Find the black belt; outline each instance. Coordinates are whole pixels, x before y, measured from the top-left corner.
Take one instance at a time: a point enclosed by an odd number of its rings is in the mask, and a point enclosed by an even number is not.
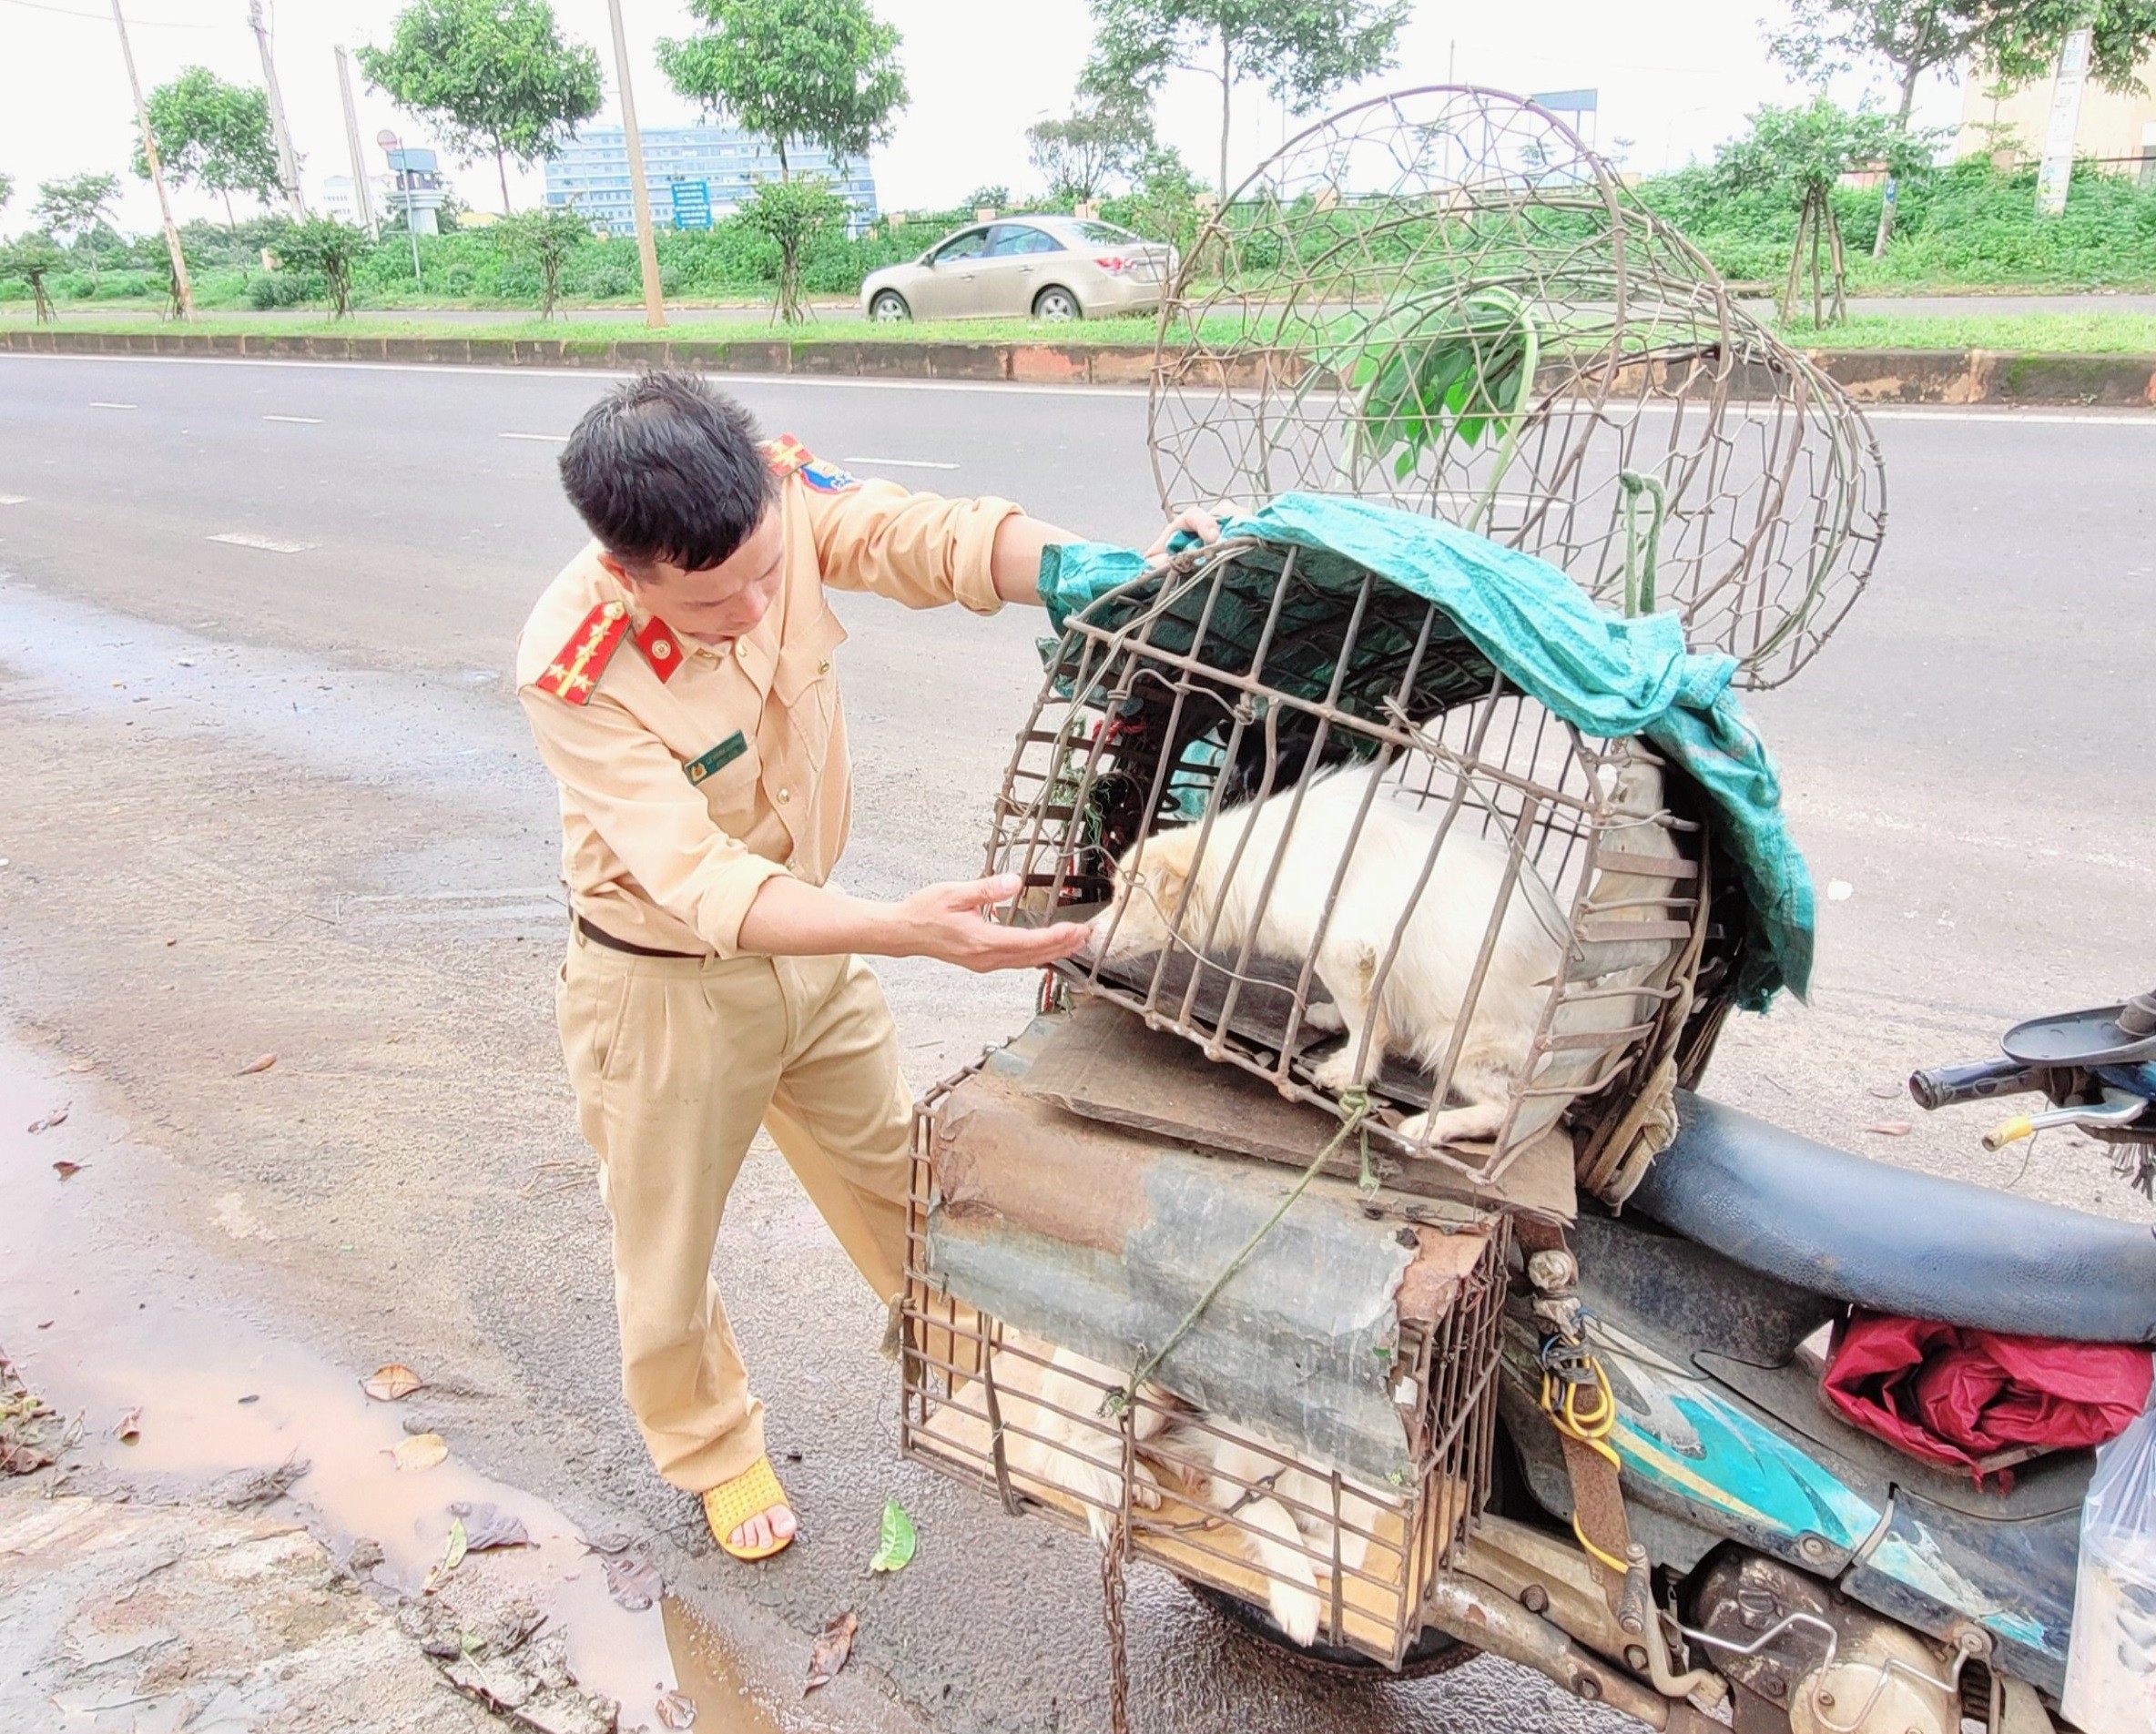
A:
[[[706,961],[710,954],[693,954],[645,947],[618,938],[597,928],[579,914],[573,914],[573,924],[576,931],[592,942],[618,952],[642,958]]]

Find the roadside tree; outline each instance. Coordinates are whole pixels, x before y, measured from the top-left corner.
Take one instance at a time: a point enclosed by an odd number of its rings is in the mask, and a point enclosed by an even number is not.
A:
[[[778,254],[778,276],[774,307],[776,319],[791,325],[806,319],[801,287],[803,263],[809,247],[819,235],[846,221],[849,207],[822,177],[806,175],[782,180],[764,180],[737,209],[735,220],[773,243]]]
[[[1149,109],[1140,93],[1129,89],[1114,96],[1083,95],[1067,117],[1039,122],[1025,132],[1030,159],[1056,198],[1077,203],[1096,199],[1113,180],[1126,180],[1154,142]]]
[[[1124,92],[1154,94],[1173,69],[1198,71],[1212,76],[1220,86],[1220,140],[1217,193],[1224,201],[1228,194],[1232,102],[1236,85],[1256,79],[1297,114],[1307,112],[1345,86],[1393,65],[1398,34],[1412,8],[1412,0],[1090,0],[1095,25],[1093,50],[1082,81],[1083,89],[1103,98]]]
[[[333,318],[342,319],[351,313],[353,265],[373,246],[364,231],[330,217],[319,216],[293,225],[278,242],[275,251],[282,267],[319,273],[325,283]]]
[[[1796,210],[1796,228],[1778,310],[1785,320],[1792,319],[1808,261],[1814,324],[1837,323],[1846,316],[1845,250],[1830,194],[1842,177],[1854,170],[1882,166],[1889,174],[1905,175],[1928,163],[1936,136],[1909,131],[1889,116],[1875,111],[1844,109],[1822,95],[1805,106],[1763,106],[1752,114],[1748,133],[1719,147],[1711,175],[1722,191],[1733,194],[1761,192],[1785,201]],[[1823,254],[1828,278],[1823,289]]]
[[[775,147],[782,180],[790,179],[789,143],[820,145],[838,163],[859,157],[892,137],[895,117],[910,100],[904,73],[897,59],[900,33],[877,18],[865,0],[831,0],[811,8],[791,0],[688,0],[689,10],[707,28],[686,39],[661,39],[656,46],[658,64],[677,93],[721,113]]]
[[[388,49],[362,46],[357,56],[365,76],[405,111],[429,122],[453,154],[469,163],[491,154],[496,163],[504,215],[511,209],[505,164],[512,157],[524,165],[557,155],[562,144],[601,107],[603,90],[596,50],[562,37],[549,0],[416,0],[396,20]]]
[[[550,320],[558,303],[564,268],[575,252],[594,241],[590,222],[569,208],[554,206],[513,215],[493,225],[491,231],[508,258],[533,267],[540,279],[540,318]]]
[[[199,187],[222,197],[229,228],[238,231],[231,195],[243,192],[269,206],[280,193],[280,171],[265,90],[225,82],[202,66],[194,66],[150,93],[146,103],[164,173],[170,183]],[[134,152],[133,170],[141,178],[149,178],[147,160],[138,140]]]
[[[15,182],[12,176],[4,171],[0,171],[0,209],[4,209],[12,198],[15,188]]]
[[[116,175],[87,173],[41,184],[31,215],[40,228],[73,250],[84,252],[88,259],[94,286],[100,280],[97,241],[114,233],[109,209],[118,192],[119,181]]]
[[[44,235],[33,232],[0,248],[0,278],[22,278],[30,287],[36,322],[41,324],[55,322],[56,317],[45,278],[65,267],[66,256]]]
[[[1965,62],[1977,73],[2010,86],[2025,83],[2048,70],[2070,30],[2092,26],[2092,70],[2108,89],[2139,91],[2137,69],[2156,40],[2156,0],[1792,0],[1787,27],[1769,36],[1769,52],[1801,78],[1820,83],[1835,74],[1866,66],[1886,68],[1896,90],[1895,125],[1907,130],[1921,78],[1935,69],[1955,78]],[[1898,201],[1890,182],[1873,243],[1873,258],[1884,257],[1894,228]]]

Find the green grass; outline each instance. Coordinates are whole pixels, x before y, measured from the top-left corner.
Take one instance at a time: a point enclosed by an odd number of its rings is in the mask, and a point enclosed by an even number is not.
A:
[[[326,316],[268,318],[243,311],[204,311],[190,326],[166,319],[158,302],[121,309],[116,303],[103,303],[98,317],[71,320],[64,305],[57,329],[122,332],[193,331],[262,335],[403,336],[430,338],[565,339],[597,343],[655,337],[638,314],[612,319],[523,319],[475,322],[430,319],[422,312],[362,311],[339,321]],[[989,319],[883,324],[855,319],[822,318],[787,328],[760,318],[698,319],[692,310],[671,318],[663,336],[673,340],[747,342],[785,340],[799,342],[889,341],[979,344],[1023,343],[1152,345],[1157,322],[1150,317],[1055,323]],[[0,329],[19,330],[34,326],[28,303],[0,303]]]
[[[2156,315],[2119,312],[1861,316],[1835,326],[1815,327],[1804,317],[1781,329],[1785,340],[1802,349],[1988,350],[2027,352],[2156,354]],[[646,340],[653,335],[639,318],[542,321],[534,318],[482,324],[431,319],[422,313],[361,312],[341,321],[318,317],[271,319],[246,312],[206,312],[189,328],[164,319],[156,306],[148,305],[72,321],[64,308],[58,329],[124,332],[196,331],[270,335],[568,340],[595,346],[615,340]],[[1022,320],[964,320],[887,325],[849,319],[821,319],[790,328],[773,326],[762,318],[699,319],[693,310],[676,317],[664,334],[678,341],[750,342],[783,339],[798,343],[877,341],[971,344],[1039,343],[1063,345],[1124,344],[1150,348],[1157,333],[1152,318],[1051,324]],[[0,330],[35,329],[27,304],[0,304]]]
[[[2050,313],[1856,316],[1837,325],[1815,327],[1806,316],[1778,329],[1785,340],[1804,349],[1842,349],[1983,350],[2049,353],[2156,353],[2156,315],[2110,311],[2084,314]]]

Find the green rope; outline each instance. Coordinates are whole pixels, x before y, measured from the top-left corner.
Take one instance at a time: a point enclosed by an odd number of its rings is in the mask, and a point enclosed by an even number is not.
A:
[[[1655,607],[1655,583],[1660,536],[1666,511],[1666,490],[1660,478],[1627,470],[1619,472],[1618,480],[1625,496],[1624,613],[1629,618],[1653,613]],[[1639,502],[1643,493],[1651,502],[1651,515],[1643,539],[1639,530]]]
[[[1280,1222],[1351,1135],[1359,1138],[1361,1148],[1360,1184],[1366,1196],[1376,1191],[1378,1180],[1369,1149],[1366,1123],[1373,1109],[1368,1090],[1358,1087],[1341,1092],[1340,1105],[1345,1113],[1340,1129],[1308,1165],[1268,1220],[1243,1245],[1181,1320],[1162,1347],[1138,1365],[1127,1385],[1107,1393],[1099,1413],[1109,1418],[1118,1418],[1134,1404],[1139,1387],[1147,1383]]]

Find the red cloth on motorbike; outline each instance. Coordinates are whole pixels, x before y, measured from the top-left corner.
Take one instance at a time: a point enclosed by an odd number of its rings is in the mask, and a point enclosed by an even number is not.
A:
[[[2074,1344],[1857,1311],[1837,1327],[1824,1376],[1824,1392],[1833,1406],[1856,1425],[1925,1462],[1972,1471],[1980,1484],[1988,1473],[1998,1473],[2003,1486],[2011,1480],[1996,1458],[2019,1461],[2040,1454],[2093,1446],[2117,1436],[2144,1408],[2151,1387],[2152,1364],[2149,1350],[2129,1345]]]

